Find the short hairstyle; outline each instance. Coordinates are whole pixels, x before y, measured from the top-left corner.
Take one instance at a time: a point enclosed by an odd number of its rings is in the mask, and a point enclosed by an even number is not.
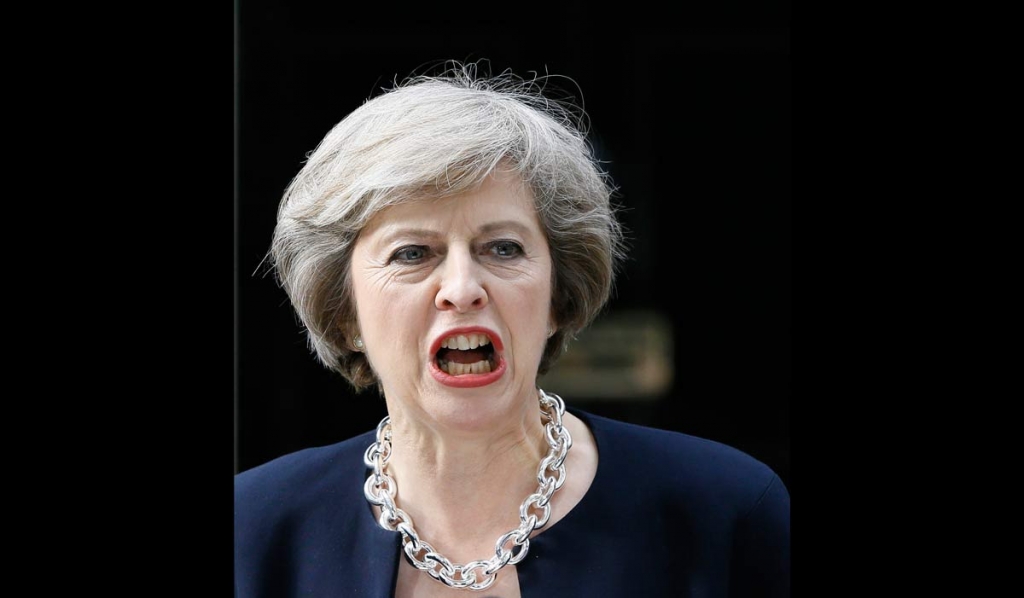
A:
[[[307,331],[309,345],[324,366],[341,374],[359,391],[379,382],[365,355],[350,344],[356,331],[356,309],[349,279],[351,255],[360,231],[374,215],[389,206],[419,199],[447,197],[476,187],[500,165],[515,171],[531,191],[550,249],[553,269],[551,308],[558,326],[543,352],[538,374],[545,373],[569,345],[570,341],[600,313],[610,296],[615,275],[624,255],[624,235],[611,200],[615,189],[587,139],[585,112],[570,102],[544,96],[545,77],[526,80],[507,71],[499,75],[479,75],[477,65],[450,62],[436,75],[415,74],[363,103],[328,132],[287,187],[280,203],[270,256],[277,277]]]

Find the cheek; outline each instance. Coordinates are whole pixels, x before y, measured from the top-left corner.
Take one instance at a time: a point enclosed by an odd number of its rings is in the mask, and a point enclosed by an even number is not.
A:
[[[393,303],[394,298],[390,297],[374,288],[363,288],[356,296],[357,315],[361,327],[369,334],[380,334],[379,329],[388,320],[389,312],[394,311],[400,313],[400,309],[395,311]]]
[[[516,295],[511,304],[518,313],[516,318],[523,322],[531,322],[533,327],[537,329],[537,333],[546,338],[547,329],[552,319],[552,306],[551,302],[552,292],[551,284],[546,277],[538,277],[535,284],[531,285],[527,288],[523,288]]]
[[[372,289],[368,289],[364,285],[356,284],[353,288],[353,295],[357,328],[360,334],[368,345],[366,352],[370,353],[370,347],[378,347],[381,335],[380,326],[382,319],[381,311],[383,303],[374,293]]]
[[[543,277],[540,277],[540,290],[537,292],[538,302],[542,304],[546,319],[552,315],[553,298],[555,285],[555,275],[549,258],[547,271]]]
[[[422,296],[421,290],[393,285],[380,287],[372,285],[357,294],[356,302],[359,325],[368,339],[372,339],[374,347],[381,350],[380,357],[385,352],[389,355],[402,352],[416,351],[418,346],[416,335],[422,333],[424,318],[423,310],[417,303],[416,298]]]
[[[375,317],[380,312],[386,309],[387,303],[401,298],[401,294],[394,292],[396,286],[383,269],[365,269],[352,272],[352,287],[357,313],[361,323],[364,319]]]

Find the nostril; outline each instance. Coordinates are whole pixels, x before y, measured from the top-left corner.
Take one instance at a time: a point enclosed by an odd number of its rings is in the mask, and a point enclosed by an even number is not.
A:
[[[488,304],[488,298],[483,279],[478,272],[451,266],[452,269],[443,272],[436,289],[435,306],[439,309],[454,310],[461,313],[470,310],[476,310],[480,309]]]

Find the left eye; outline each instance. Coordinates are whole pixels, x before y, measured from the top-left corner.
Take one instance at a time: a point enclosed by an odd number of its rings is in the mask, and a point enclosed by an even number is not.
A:
[[[420,246],[408,246],[400,249],[393,254],[391,260],[393,262],[403,262],[410,263],[419,261],[426,257],[427,253],[426,247]]]
[[[522,254],[523,251],[521,246],[515,242],[507,241],[500,241],[491,245],[490,249],[492,253],[500,257],[515,257]]]

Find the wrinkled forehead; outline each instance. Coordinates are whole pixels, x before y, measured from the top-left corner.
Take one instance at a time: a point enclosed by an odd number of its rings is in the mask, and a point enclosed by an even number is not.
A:
[[[371,217],[360,233],[361,237],[393,233],[397,230],[409,230],[432,231],[436,233],[459,230],[470,233],[482,232],[502,226],[523,229],[528,233],[541,232],[541,226],[533,193],[517,173],[506,170],[492,172],[477,185],[459,192],[443,191],[429,188],[420,193],[412,193],[403,201],[382,208]]]

